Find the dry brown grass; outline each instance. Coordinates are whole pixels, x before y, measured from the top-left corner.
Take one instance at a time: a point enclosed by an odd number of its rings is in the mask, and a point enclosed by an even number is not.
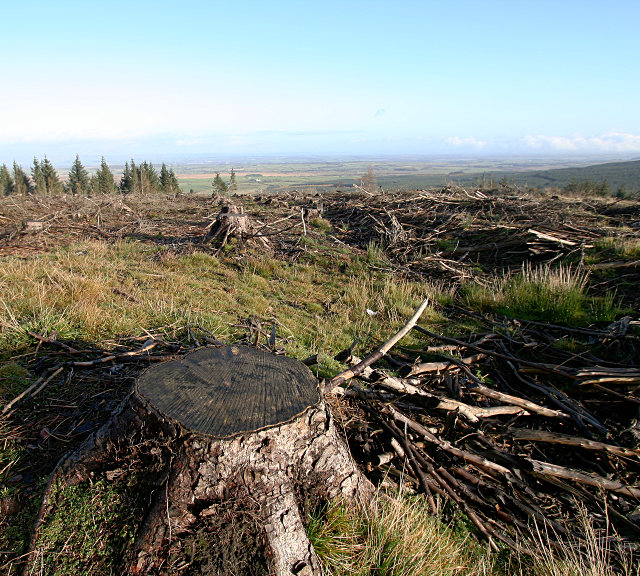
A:
[[[383,574],[389,576],[598,576],[636,576],[640,573],[637,560],[612,530],[597,534],[585,509],[581,515],[581,522],[578,528],[579,538],[558,541],[557,535],[551,535],[543,529],[537,529],[535,539],[521,539],[520,544],[527,555],[503,554],[500,561],[467,534],[462,536],[439,518],[432,515],[424,498],[415,496],[394,498],[383,495],[365,510],[355,510],[338,501],[331,502],[321,514],[313,518],[309,527],[310,538],[329,576],[363,576],[373,574]]]

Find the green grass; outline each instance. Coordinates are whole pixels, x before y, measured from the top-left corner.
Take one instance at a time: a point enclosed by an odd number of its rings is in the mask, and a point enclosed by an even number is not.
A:
[[[403,323],[431,288],[428,284],[394,279],[391,275],[369,270],[353,275],[354,258],[339,251],[328,251],[320,239],[308,237],[307,251],[299,262],[286,262],[263,255],[246,255],[238,261],[233,252],[216,256],[201,252],[179,255],[154,246],[126,241],[110,244],[100,241],[92,241],[60,248],[28,260],[6,257],[0,275],[0,328],[0,349],[16,351],[33,345],[29,330],[44,334],[56,333],[59,339],[98,342],[121,334],[136,335],[143,330],[176,323],[201,325],[222,340],[235,341],[242,333],[231,325],[250,316],[277,322],[279,335],[288,339],[287,352],[298,357],[321,352],[334,353],[358,338],[365,347],[383,338]],[[367,314],[367,308],[379,313],[374,316]],[[344,263],[342,272],[336,271]]]
[[[637,573],[633,556],[615,537],[616,533],[596,534],[587,511],[583,510],[573,538],[554,545],[550,534],[533,526],[534,539],[520,539],[518,543],[528,553],[518,556],[506,549],[499,555],[489,555],[488,550],[469,537],[469,532],[456,529],[442,521],[441,517],[431,514],[424,496],[406,496],[394,499],[382,494],[369,508],[355,509],[338,500],[330,502],[311,517],[308,527],[309,538],[322,562],[328,576],[456,576],[630,576]],[[613,556],[618,557],[618,562],[612,563]]]
[[[437,517],[430,514],[426,500],[421,497],[407,498],[400,500],[382,497],[370,508],[363,510],[355,510],[338,501],[330,502],[327,507],[312,517],[308,529],[309,537],[329,576],[366,576],[374,574],[388,576],[430,576],[477,575],[491,573],[491,561],[481,547],[469,539],[458,536]]]
[[[556,267],[524,265],[519,273],[492,278],[487,284],[470,284],[463,287],[461,295],[469,307],[486,311],[495,311],[502,314],[532,320],[573,325],[583,325],[593,322],[612,322],[620,313],[615,297],[610,294],[604,297],[592,297],[587,294],[588,272],[582,269],[561,265]]]
[[[640,259],[640,238],[634,237],[620,237],[608,236],[601,239],[596,242],[593,249],[586,255],[585,260],[588,263],[596,263],[601,261],[605,258],[633,261]]]
[[[74,486],[69,486],[51,496],[54,510],[40,529],[31,566],[42,574],[54,576],[66,576],[74,574],[90,576],[104,576],[118,573],[124,552],[133,542],[142,511],[140,505],[142,500],[131,496],[135,494],[136,480],[132,479],[126,489],[103,480],[93,483],[84,483]]]
[[[314,228],[325,233],[331,231],[332,227],[331,223],[327,220],[320,217],[314,218],[310,220],[309,224]]]

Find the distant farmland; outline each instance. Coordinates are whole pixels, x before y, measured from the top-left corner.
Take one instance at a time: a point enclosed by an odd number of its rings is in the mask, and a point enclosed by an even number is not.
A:
[[[638,192],[640,188],[640,160],[604,163],[589,165],[583,160],[579,166],[563,166],[561,160],[531,160],[444,159],[440,161],[395,160],[383,159],[367,162],[362,160],[338,162],[301,161],[251,162],[234,166],[240,192],[253,194],[282,192],[295,189],[325,191],[351,187],[359,182],[369,166],[374,166],[378,184],[387,190],[418,189],[454,184],[471,187],[503,181],[525,187],[548,188],[563,188],[573,181],[588,181],[600,182],[606,180],[612,192],[622,187],[631,192]],[[211,190],[211,182],[216,172],[227,179],[232,165],[199,164],[186,166],[173,166],[178,175],[181,189],[185,192],[204,193]]]

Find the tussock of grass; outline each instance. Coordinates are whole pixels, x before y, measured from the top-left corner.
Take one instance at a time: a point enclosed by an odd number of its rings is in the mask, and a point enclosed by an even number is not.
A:
[[[597,534],[586,511],[581,515],[581,525],[575,528],[581,537],[552,544],[550,534],[539,528],[535,540],[521,540],[520,545],[528,554],[518,556],[505,549],[506,556],[500,562],[469,537],[461,537],[438,517],[431,515],[424,497],[389,498],[384,495],[365,510],[354,510],[339,500],[330,502],[325,509],[311,518],[308,528],[309,537],[329,576],[367,576],[373,574],[394,576],[545,576],[637,576],[637,562],[614,533]]]
[[[596,532],[586,509],[578,504],[581,512],[578,530],[581,538],[574,537],[561,543],[559,550],[554,550],[550,543],[550,535],[542,528],[536,526],[535,539],[528,543],[528,549],[532,551],[532,567],[525,571],[522,567],[520,572],[540,576],[637,576],[640,571],[632,552],[623,543],[607,521],[607,529],[602,533]]]
[[[616,259],[629,260],[636,260],[640,259],[640,239],[633,237],[629,238],[608,236],[597,241],[594,248],[589,256],[590,260],[595,262],[600,260],[603,253]]]
[[[570,266],[560,265],[556,267],[544,266],[536,266],[526,263],[518,274],[508,274],[495,278],[486,285],[475,284],[464,287],[463,292],[469,306],[487,310],[493,310],[506,315],[541,321],[574,325],[587,323],[591,321],[613,321],[618,311],[612,295],[602,298],[593,298],[585,294],[589,275],[587,271]]]
[[[310,225],[317,230],[324,232],[329,232],[332,228],[331,223],[327,220],[321,217],[317,217],[319,218],[314,218],[309,221]]]
[[[334,576],[363,576],[373,574],[393,576],[414,576],[475,575],[486,574],[490,566],[490,562],[479,546],[468,540],[459,537],[436,517],[430,516],[427,504],[422,497],[399,500],[385,497],[376,502],[373,507],[365,511],[354,511],[338,501],[330,503],[321,515],[312,518],[308,531],[312,544],[324,564],[327,574]]]

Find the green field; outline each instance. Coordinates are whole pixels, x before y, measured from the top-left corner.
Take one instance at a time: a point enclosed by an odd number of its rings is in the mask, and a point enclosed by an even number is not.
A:
[[[212,192],[211,182],[217,172],[228,182],[231,169],[235,170],[238,186],[238,193],[254,195],[299,191],[315,193],[350,189],[361,183],[362,178],[371,166],[374,170],[378,185],[387,191],[415,190],[447,186],[495,188],[501,183],[528,189],[561,189],[573,182],[606,182],[612,195],[621,188],[632,195],[640,191],[640,160],[619,161],[616,157],[555,156],[525,157],[479,157],[447,156],[437,157],[395,156],[393,157],[347,158],[341,159],[288,157],[242,158],[207,160],[199,157],[192,160],[166,161],[167,166],[177,173],[181,190],[185,193],[205,194]],[[111,164],[116,181],[120,180],[124,166],[119,164]],[[58,171],[62,179],[66,179],[68,170],[61,166]],[[98,166],[88,165],[89,172],[94,174]],[[159,169],[160,162],[153,160],[154,166]],[[137,164],[145,158],[135,158]]]
[[[204,193],[211,190],[211,181],[217,171],[227,180],[232,167],[236,173],[239,193],[256,194],[284,192],[293,190],[316,191],[333,191],[352,187],[359,183],[370,166],[374,168],[378,185],[389,191],[418,189],[448,185],[473,186],[491,186],[504,182],[527,188],[563,188],[573,181],[607,181],[612,192],[623,186],[629,192],[640,191],[640,161],[596,163],[588,158],[465,158],[447,157],[427,159],[407,158],[382,158],[367,160],[359,159],[336,161],[282,159],[190,164],[173,166],[184,192]]]

